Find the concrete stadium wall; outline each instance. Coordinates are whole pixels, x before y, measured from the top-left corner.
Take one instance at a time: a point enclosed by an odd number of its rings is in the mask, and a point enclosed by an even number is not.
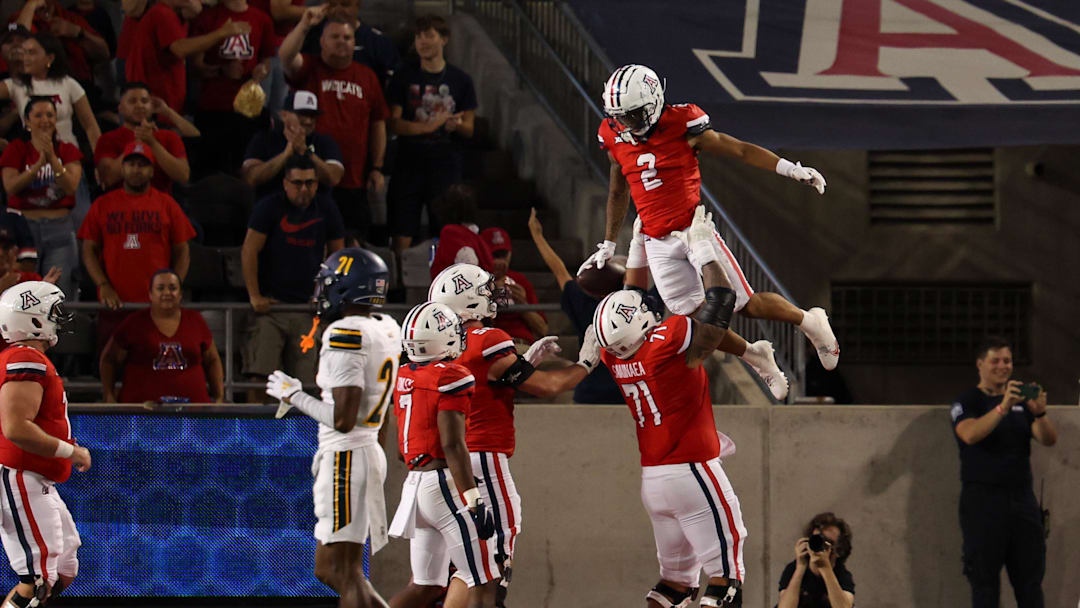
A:
[[[961,607],[970,603],[968,586],[961,573],[961,542],[958,522],[959,464],[947,408],[924,406],[894,407],[854,406],[806,407],[716,406],[717,426],[736,441],[739,451],[723,465],[740,499],[749,534],[745,556],[747,575],[744,606],[773,606],[778,599],[777,581],[805,521],[820,511],[833,510],[854,527],[854,550],[848,565],[856,580],[858,605],[891,608],[918,606]],[[640,471],[632,421],[624,406],[531,405],[517,407],[518,449],[511,466],[523,501],[524,526],[518,544],[511,598],[513,604],[533,608],[561,606],[641,606],[644,593],[658,578],[651,527],[640,501]],[[1073,548],[1080,529],[1080,502],[1075,501],[1077,469],[1080,464],[1080,407],[1055,407],[1050,414],[1061,434],[1057,447],[1032,449],[1036,483],[1045,478],[1045,503],[1052,513],[1045,585],[1046,606],[1074,607],[1080,595],[1080,553]],[[373,583],[387,598],[409,580],[408,544],[396,539],[373,559]],[[392,518],[406,470],[392,453],[386,490],[388,516]],[[1011,589],[1003,574],[1003,607],[1012,608]]]

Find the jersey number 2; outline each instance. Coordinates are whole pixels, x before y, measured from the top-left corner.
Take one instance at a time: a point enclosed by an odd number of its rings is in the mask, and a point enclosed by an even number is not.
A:
[[[631,384],[621,384],[620,386],[625,395],[633,400],[634,404],[634,409],[639,427],[645,428],[645,413],[642,406],[642,399],[643,397],[652,416],[653,422],[653,426],[661,426],[661,415],[656,405],[650,390],[646,382],[642,380]]]
[[[392,385],[391,381],[393,377],[394,363],[392,359],[388,358],[384,362],[380,370],[378,377],[378,381],[384,383],[384,389],[380,398],[376,406],[365,420],[364,425],[371,427],[375,427],[380,426],[382,419],[382,411],[387,402],[390,391]]]
[[[641,172],[641,179],[643,187],[646,191],[650,191],[661,186],[663,181],[657,178],[657,171],[655,168],[656,158],[654,154],[650,153],[645,153],[638,156],[637,161],[637,166],[647,165],[648,168]]]

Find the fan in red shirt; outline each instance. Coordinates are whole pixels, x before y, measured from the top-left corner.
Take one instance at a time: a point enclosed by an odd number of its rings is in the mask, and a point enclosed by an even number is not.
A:
[[[579,351],[579,358],[575,365],[556,370],[536,370],[535,366],[548,355],[558,352],[557,337],[549,336],[535,342],[523,356],[519,355],[509,334],[498,328],[484,326],[483,320],[495,318],[497,309],[495,280],[492,274],[475,265],[457,263],[447,268],[434,279],[429,290],[429,300],[447,305],[463,320],[466,331],[466,349],[455,362],[465,366],[475,378],[476,388],[467,419],[466,439],[475,472],[481,479],[481,494],[495,515],[497,558],[504,570],[511,567],[516,538],[521,528],[521,503],[507,462],[515,451],[514,404],[515,389],[535,396],[549,398],[573,388],[591,372],[599,362],[599,349],[594,337],[588,338]],[[452,584],[447,600],[464,591],[459,584]]]
[[[172,197],[151,187],[153,156],[148,146],[140,142],[133,142],[127,146],[123,155],[123,188],[111,191],[94,201],[77,235],[83,242],[83,262],[98,288],[100,301],[115,310],[122,302],[148,302],[147,286],[154,272],[163,268],[173,268],[182,279],[186,275],[190,259],[188,241],[195,236],[195,231],[179,206]]]
[[[82,167],[79,162],[83,157],[76,146],[56,139],[56,108],[51,99],[35,97],[27,105],[25,117],[30,130],[29,138],[12,140],[0,156],[4,185],[8,195],[8,208],[22,211],[31,220],[43,219],[37,213],[45,210],[70,209],[75,205],[74,194],[81,176]]]
[[[372,70],[354,60],[354,25],[339,13],[328,17],[320,41],[320,56],[299,53],[307,32],[325,17],[326,5],[306,9],[300,21],[284,40],[279,50],[279,56],[289,81],[293,88],[315,92],[322,112],[318,120],[316,130],[334,137],[340,146],[345,164],[345,174],[333,193],[340,208],[347,227],[359,233],[363,239],[372,220],[367,194],[384,188],[382,168],[386,144],[386,123],[389,113],[378,78]]]
[[[223,401],[223,366],[209,328],[199,311],[181,308],[181,281],[173,270],[163,269],[154,274],[150,283],[150,308],[131,313],[116,329],[101,355],[100,372],[103,389],[103,401],[107,403],[178,402],[203,403]],[[122,388],[116,392],[117,371],[123,369]]]
[[[601,267],[614,253],[616,239],[632,195],[640,218],[640,239],[636,237],[628,255],[627,270],[649,266],[662,300],[675,314],[691,314],[704,301],[699,268],[688,259],[688,248],[678,232],[689,226],[700,198],[699,152],[730,158],[788,177],[824,194],[826,183],[819,171],[785,160],[768,150],[713,130],[709,116],[695,104],[665,104],[663,84],[654,71],[643,65],[627,65],[617,69],[606,82],[603,97],[607,118],[598,129],[599,146],[608,152],[611,163],[605,239],[579,269],[579,275],[587,266]],[[825,369],[835,369],[840,349],[823,308],[800,309],[777,293],[755,293],[722,237],[716,232],[713,246],[720,250],[722,266],[737,294],[735,310],[749,317],[781,321],[796,325],[812,342]],[[742,357],[746,345],[739,339],[737,347],[727,351]]]
[[[245,22],[229,20],[213,31],[200,36],[188,37],[189,21],[200,13],[202,6],[199,0],[160,0],[146,10],[138,24],[130,43],[130,52],[126,62],[126,81],[146,82],[153,94],[160,97],[174,110],[182,113],[186,89],[185,60],[188,56],[208,50],[227,38],[249,33],[251,25]]]
[[[124,123],[119,127],[102,134],[93,152],[101,185],[107,189],[122,186],[122,155],[125,148],[137,140],[148,145],[154,158],[151,186],[167,194],[171,193],[174,181],[186,185],[190,176],[190,168],[184,143],[177,133],[169,129],[158,128],[151,122],[155,108],[155,102],[146,83],[126,82],[121,89],[118,108]],[[171,123],[186,122],[166,105],[161,104],[159,110],[168,116]]]
[[[719,263],[711,217],[696,212],[685,238],[704,274],[705,300],[695,319],[677,314],[661,322],[662,311],[651,310],[639,292],[627,289],[611,293],[600,302],[593,316],[593,331],[603,350],[601,357],[624,395],[635,423],[642,465],[642,500],[652,520],[662,580],[646,595],[650,605],[681,605],[696,595],[701,569],[710,578],[701,605],[741,606],[741,585],[744,578],[743,546],[746,534],[737,498],[720,465],[721,438],[715,426],[707,376],[702,363],[723,342],[734,310],[736,294]]]
[[[533,286],[524,274],[510,269],[510,263],[512,255],[512,246],[509,233],[504,228],[492,227],[481,231],[481,237],[488,245],[493,257],[493,271],[497,288],[505,288],[508,293],[508,304],[537,304],[538,300]],[[492,325],[507,332],[517,341],[528,343],[546,335],[548,328],[545,316],[541,312],[531,311],[518,313],[506,313],[498,316]]]
[[[7,597],[12,605],[27,606],[33,601],[44,602],[70,584],[78,570],[77,550],[81,543],[71,515],[54,485],[68,480],[73,465],[79,471],[88,470],[92,459],[86,448],[75,445],[68,420],[67,399],[62,380],[44,352],[58,342],[58,328],[70,321],[73,315],[64,311],[64,293],[52,283],[34,281],[25,283],[0,295],[0,335],[11,344],[0,355],[0,465],[0,476],[5,498],[0,501],[0,516],[4,523],[0,538],[19,582]]]
[[[277,50],[271,17],[245,0],[224,0],[215,6],[206,8],[192,24],[192,36],[198,36],[215,31],[231,20],[248,24],[250,31],[224,39],[211,48],[195,56],[195,62],[203,76],[200,93],[196,105],[195,121],[202,134],[199,143],[200,152],[196,157],[202,169],[197,175],[218,171],[233,173],[240,167],[246,146],[258,130],[265,127],[266,119],[261,117],[250,118],[234,111],[233,103],[242,86],[249,81],[260,82],[269,74],[270,60]]]
[[[57,0],[27,0],[22,10],[10,17],[9,22],[21,24],[33,33],[41,32],[51,34],[60,40],[63,44],[72,77],[83,83],[93,82],[93,63],[109,61],[110,53],[108,43],[82,16],[64,8]]]

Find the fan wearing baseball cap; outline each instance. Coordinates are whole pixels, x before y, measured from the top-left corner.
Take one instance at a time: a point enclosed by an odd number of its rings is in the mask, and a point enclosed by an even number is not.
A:
[[[487,244],[493,256],[493,271],[497,287],[504,287],[509,291],[509,304],[538,304],[538,299],[531,283],[522,273],[509,269],[512,255],[512,242],[509,234],[505,229],[498,227],[491,227],[481,231],[481,237]],[[539,312],[525,312],[521,313],[500,313],[494,320],[493,325],[507,332],[515,341],[530,344],[537,339],[546,335],[548,326],[544,315]]]
[[[78,238],[83,240],[83,261],[98,290],[99,301],[114,311],[123,302],[148,302],[149,296],[146,288],[154,272],[162,268],[173,268],[181,279],[186,276],[190,259],[188,241],[196,235],[193,227],[173,198],[151,186],[154,170],[154,155],[149,145],[140,141],[132,141],[123,149],[121,170],[123,186],[100,197],[93,203],[78,232]]]
[[[318,115],[322,114],[317,95],[303,89],[290,92],[281,111],[279,124],[274,124],[267,130],[257,133],[248,145],[242,167],[242,178],[256,189],[257,200],[283,191],[284,166],[292,156],[307,156],[314,166],[322,195],[327,195],[341,180],[345,172],[342,153],[336,141],[329,135],[315,132]]]

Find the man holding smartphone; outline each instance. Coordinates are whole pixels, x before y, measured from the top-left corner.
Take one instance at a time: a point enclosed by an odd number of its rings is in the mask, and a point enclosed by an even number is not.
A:
[[[1013,365],[1010,344],[1002,338],[989,338],[977,353],[978,386],[961,395],[952,405],[951,416],[960,451],[962,490],[960,500],[960,518],[963,541],[964,572],[972,586],[973,608],[998,607],[1000,591],[1000,571],[1004,565],[1013,585],[1018,608],[1043,608],[1044,600],[1041,585],[1045,568],[1045,541],[1041,507],[1034,496],[1030,457],[1030,444],[1032,437],[1044,446],[1053,446],[1057,440],[1057,432],[1047,413],[1047,394],[1039,385],[1012,379]]]

